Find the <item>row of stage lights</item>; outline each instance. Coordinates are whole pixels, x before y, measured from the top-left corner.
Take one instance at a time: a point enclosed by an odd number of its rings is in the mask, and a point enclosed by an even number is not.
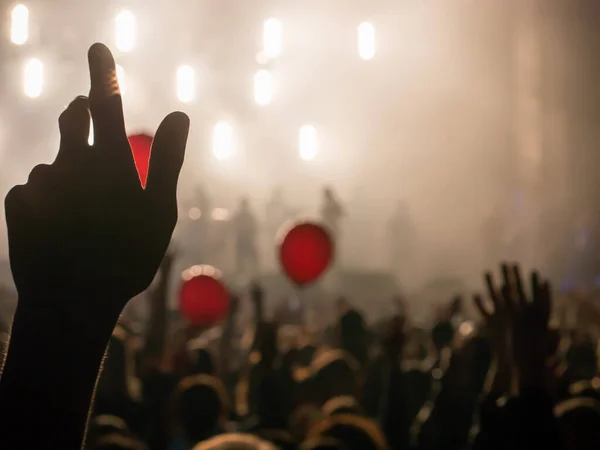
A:
[[[263,25],[263,48],[256,58],[261,64],[279,57],[283,50],[283,23],[275,18],[268,18]],[[127,53],[134,50],[136,35],[136,18],[131,11],[123,10],[115,17],[115,45],[120,52]],[[226,122],[218,122],[213,128],[213,153],[218,160],[227,160],[233,155],[235,147],[235,135],[232,125]],[[40,59],[32,58],[25,63],[23,84],[24,94],[33,99],[42,96],[44,88],[44,64]],[[25,45],[29,38],[30,11],[25,5],[19,4],[12,9],[10,34],[11,42],[16,45]],[[184,104],[194,101],[196,90],[195,69],[189,65],[182,65],[176,70],[175,83],[177,99]],[[254,99],[257,105],[264,107],[270,104],[274,96],[276,81],[268,69],[260,69],[255,73],[253,87]],[[305,125],[300,128],[298,136],[298,147],[299,157],[306,161],[313,160],[318,154],[318,139],[316,127],[309,125]],[[365,22],[357,27],[357,44],[359,57],[365,61],[374,58],[376,45],[375,30],[371,23]],[[117,65],[117,74],[123,95],[125,95],[127,84],[125,71],[122,66]],[[90,136],[90,142],[93,142],[93,129]]]

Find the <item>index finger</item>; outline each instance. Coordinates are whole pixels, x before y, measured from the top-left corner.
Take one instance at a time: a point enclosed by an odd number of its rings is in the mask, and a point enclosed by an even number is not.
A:
[[[89,101],[94,130],[94,138],[95,146],[100,147],[105,151],[118,153],[120,157],[128,156],[132,160],[131,151],[128,144],[124,121],[122,99],[118,81],[115,61],[109,49],[104,44],[96,43],[89,48],[88,59],[91,83]]]
[[[496,311],[500,308],[502,304],[499,293],[494,280],[493,276],[491,272],[485,272],[485,280],[489,296],[494,304],[494,308]]]

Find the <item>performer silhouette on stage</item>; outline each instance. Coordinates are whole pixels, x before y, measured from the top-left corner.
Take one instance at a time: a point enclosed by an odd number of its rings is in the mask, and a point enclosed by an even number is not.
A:
[[[275,237],[280,228],[289,218],[289,213],[285,202],[281,188],[275,188],[272,193],[270,198],[266,206],[266,224],[269,235]]]
[[[243,274],[255,275],[258,270],[259,260],[258,262],[257,241],[258,228],[256,219],[250,208],[248,198],[242,198],[239,208],[234,217],[232,222],[235,236],[235,259],[236,273]]]
[[[321,218],[324,225],[328,228],[335,240],[339,239],[341,230],[341,219],[345,216],[345,212],[333,192],[332,188],[328,187],[325,187],[323,193],[323,203],[321,209]]]

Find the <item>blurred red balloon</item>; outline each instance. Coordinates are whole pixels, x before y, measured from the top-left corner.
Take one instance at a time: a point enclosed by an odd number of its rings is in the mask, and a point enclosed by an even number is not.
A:
[[[329,266],[334,256],[334,241],[325,227],[319,224],[310,222],[302,222],[291,227],[284,235],[279,248],[279,255],[281,264],[289,279],[298,286],[309,284],[319,278]]]
[[[138,174],[140,179],[141,185],[145,188],[147,179],[151,149],[153,138],[151,135],[145,134],[138,134],[129,136],[129,140]]]
[[[201,274],[183,282],[181,287],[179,296],[180,304],[179,303],[181,315],[194,325],[204,327],[212,326],[226,317],[229,306],[229,296],[227,291],[221,282],[212,276],[205,274]]]

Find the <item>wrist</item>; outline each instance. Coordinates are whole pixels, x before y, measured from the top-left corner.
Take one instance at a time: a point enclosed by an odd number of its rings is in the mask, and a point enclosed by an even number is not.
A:
[[[35,290],[24,292],[19,291],[17,312],[21,312],[21,319],[36,322],[42,321],[49,325],[52,321],[58,326],[64,327],[70,332],[81,334],[87,342],[105,339],[108,334],[109,338],[127,301],[115,301],[110,295],[94,292],[90,294],[90,290],[80,292],[76,289],[50,289],[42,292]]]
[[[21,395],[27,398],[34,395],[46,402],[48,408],[67,409],[74,412],[89,408],[97,376],[112,330],[107,327],[87,327],[55,308],[34,308],[26,306],[19,302],[13,322],[7,355],[0,385],[0,398],[12,395]]]

